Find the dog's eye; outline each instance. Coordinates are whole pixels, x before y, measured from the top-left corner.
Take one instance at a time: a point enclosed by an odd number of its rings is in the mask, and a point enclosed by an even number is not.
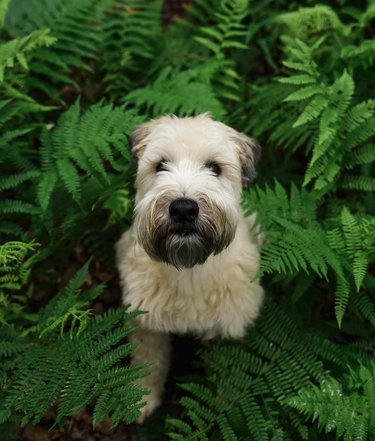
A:
[[[216,175],[214,176],[220,176],[222,171],[220,166],[215,162],[208,162],[207,164],[206,162],[206,167],[210,170]]]
[[[155,169],[156,173],[163,171],[166,171],[167,170],[166,166],[166,162],[167,161],[163,160],[161,161],[156,165]]]

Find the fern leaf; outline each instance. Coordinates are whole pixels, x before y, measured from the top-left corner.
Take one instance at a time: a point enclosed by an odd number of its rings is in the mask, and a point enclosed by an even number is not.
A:
[[[375,190],[375,179],[371,177],[361,176],[345,176],[342,181],[342,185],[341,183],[342,188],[347,189],[358,190],[370,192],[374,192]]]
[[[38,185],[37,192],[37,200],[42,210],[45,212],[49,204],[51,196],[57,182],[57,176],[54,170],[49,170],[42,174],[42,176]]]
[[[298,85],[302,85],[314,83],[316,82],[316,78],[314,78],[314,76],[307,74],[302,74],[298,75],[292,75],[288,77],[279,78],[278,80],[280,83]]]
[[[336,13],[330,6],[324,5],[316,5],[313,7],[309,7],[299,8],[298,11],[281,14],[277,16],[277,21],[288,26],[289,31],[299,38],[307,38],[310,33],[316,32],[320,33],[323,31],[335,30],[343,34],[349,33],[350,29],[343,24]]]
[[[206,348],[203,354],[203,360],[208,371],[204,387],[198,383],[182,384],[183,389],[189,391],[189,395],[182,398],[181,403],[186,410],[182,420],[172,420],[171,424],[181,433],[171,432],[170,439],[251,439],[262,441],[270,439],[271,434],[278,439],[293,432],[297,439],[308,439],[307,427],[301,418],[285,406],[285,401],[289,404],[301,389],[308,388],[312,378],[319,378],[319,384],[327,379],[327,374],[310,348],[315,345],[305,343],[309,337],[300,331],[291,317],[282,312],[279,305],[267,304],[255,328],[249,330],[245,345],[232,346],[218,343]],[[338,361],[343,354],[336,346],[333,352],[339,354]],[[316,342],[316,349],[319,353],[320,338]]]
[[[213,93],[212,86],[199,81],[194,80],[194,72],[182,72],[174,75],[167,67],[153,84],[129,93],[126,98],[127,102],[134,102],[138,107],[145,106],[152,110],[155,116],[163,114],[167,112],[172,112],[181,116],[201,113],[205,111],[210,111],[215,117],[220,118],[225,114],[225,110],[223,106]]]
[[[0,401],[0,422],[7,421],[14,413],[21,416],[23,425],[29,422],[37,423],[54,403],[57,403],[57,422],[61,423],[66,417],[74,414],[89,403],[92,399],[97,398],[94,411],[95,421],[100,421],[109,413],[113,414],[114,424],[123,421],[131,422],[139,417],[139,410],[143,404],[141,398],[146,391],[132,383],[145,374],[142,366],[121,367],[123,360],[134,349],[133,345],[118,346],[120,341],[134,329],[131,323],[137,313],[128,314],[123,308],[89,320],[87,325],[82,329],[67,333],[62,329],[61,333],[56,333],[56,326],[51,326],[51,322],[87,305],[89,301],[100,294],[102,287],[97,287],[82,294],[81,287],[87,276],[88,262],[75,276],[66,288],[61,291],[47,306],[42,313],[38,325],[29,330],[27,338],[19,342],[28,347],[18,345],[11,353],[6,347],[1,348],[7,356],[17,357],[21,351],[22,363],[18,362],[2,394]],[[11,408],[11,413],[6,411]]]
[[[335,313],[338,324],[341,327],[343,317],[347,308],[349,302],[350,292],[350,287],[348,282],[344,279],[338,279],[336,288],[335,293]]]
[[[0,213],[7,214],[16,214],[20,213],[27,214],[37,214],[39,213],[39,209],[35,206],[29,203],[18,200],[7,200],[5,201],[0,201]]]
[[[4,24],[5,17],[8,10],[9,4],[11,0],[1,0],[0,3],[0,28],[2,28]]]
[[[3,44],[0,48],[0,85],[4,80],[4,72],[7,67],[13,67],[16,60],[19,62],[24,69],[28,69],[28,65],[25,57],[25,53],[34,51],[38,48],[44,46],[49,46],[55,43],[56,39],[49,36],[49,32],[48,28],[43,30],[38,30],[34,31],[25,37],[11,40]]]
[[[343,437],[344,440],[350,440],[355,439],[367,441],[369,430],[373,424],[371,420],[372,416],[372,405],[374,398],[373,375],[374,366],[372,362],[370,367],[360,366],[357,372],[352,371],[352,377],[356,378],[356,383],[352,384],[348,380],[346,384],[347,389],[344,391],[342,386],[338,381],[333,378],[327,378],[321,383],[319,387],[313,386],[303,390],[295,397],[288,400],[288,404],[314,420],[318,419],[320,428],[324,428],[327,433],[336,430],[337,437]]]
[[[56,165],[59,175],[67,189],[72,195],[75,200],[79,202],[80,196],[80,181],[79,176],[72,162],[68,159],[60,159],[56,161]]]
[[[288,96],[284,101],[288,102],[291,101],[295,101],[304,100],[318,94],[323,94],[324,90],[321,86],[317,85],[313,85],[304,87]]]
[[[305,108],[303,112],[293,124],[293,128],[303,125],[312,121],[319,117],[322,112],[326,107],[328,103],[327,98],[323,95],[317,95]]]
[[[10,176],[7,176],[1,179],[0,180],[0,191],[16,187],[22,183],[36,178],[39,177],[39,172],[35,171],[28,171],[30,172],[26,172],[18,174],[14,174]]]

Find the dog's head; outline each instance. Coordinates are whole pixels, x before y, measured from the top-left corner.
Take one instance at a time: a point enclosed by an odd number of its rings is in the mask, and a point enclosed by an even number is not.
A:
[[[137,165],[135,223],[138,239],[151,258],[168,263],[178,268],[190,268],[197,264],[203,264],[211,254],[218,254],[230,244],[234,237],[239,217],[241,189],[255,177],[255,166],[259,157],[260,149],[256,141],[203,114],[197,117],[181,118],[167,116],[144,124],[135,129],[131,138],[131,147],[134,160]]]

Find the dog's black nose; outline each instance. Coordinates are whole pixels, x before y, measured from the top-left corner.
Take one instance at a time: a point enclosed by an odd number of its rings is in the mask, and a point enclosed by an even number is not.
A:
[[[173,221],[180,223],[190,223],[194,221],[197,217],[199,212],[199,206],[194,200],[190,199],[181,198],[174,201],[170,204],[169,209],[169,214]]]

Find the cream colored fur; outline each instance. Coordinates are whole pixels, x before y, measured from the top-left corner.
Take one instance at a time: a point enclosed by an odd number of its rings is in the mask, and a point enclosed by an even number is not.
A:
[[[247,326],[253,322],[258,315],[264,293],[256,277],[259,265],[260,236],[251,230],[255,217],[245,219],[240,206],[240,197],[247,166],[254,169],[254,141],[205,115],[193,118],[165,117],[136,129],[133,151],[137,156],[138,163],[136,209],[135,222],[117,244],[117,257],[124,302],[133,310],[148,311],[137,318],[139,329],[133,333],[132,340],[138,342],[140,347],[134,351],[133,362],[152,363],[151,374],[142,380],[142,385],[149,388],[151,392],[143,409],[142,420],[150,414],[160,403],[170,360],[169,333],[189,333],[204,339],[218,337],[238,339],[243,336]],[[169,204],[177,198],[189,198],[198,202],[203,231],[207,231],[223,248],[208,255],[204,263],[178,269],[158,258],[157,250],[153,251],[153,239],[158,233],[158,227],[170,222],[168,210]],[[217,177],[210,168],[212,161],[220,165],[221,174]],[[158,173],[156,167],[161,160],[165,161],[165,169]]]

